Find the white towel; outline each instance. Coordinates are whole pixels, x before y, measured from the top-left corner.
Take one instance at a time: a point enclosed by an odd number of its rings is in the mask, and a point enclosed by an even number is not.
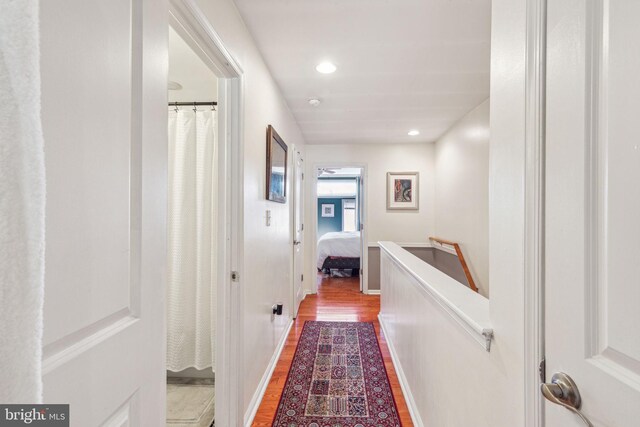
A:
[[[45,183],[43,141],[40,117],[40,88],[38,0],[0,0],[0,403],[40,403],[42,399],[41,361],[42,357],[42,325],[44,270],[44,223]]]

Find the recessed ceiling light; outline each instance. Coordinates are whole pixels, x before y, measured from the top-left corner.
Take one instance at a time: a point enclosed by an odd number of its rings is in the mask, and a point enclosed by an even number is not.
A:
[[[321,73],[325,74],[329,74],[335,72],[337,68],[333,63],[329,62],[322,62],[316,66],[316,70]]]
[[[411,129],[413,130],[409,130],[408,133],[409,136],[416,136],[420,134],[421,133],[417,130],[415,129]]]
[[[315,98],[310,98],[308,101],[309,104],[314,107],[316,107],[322,102],[319,99]]]

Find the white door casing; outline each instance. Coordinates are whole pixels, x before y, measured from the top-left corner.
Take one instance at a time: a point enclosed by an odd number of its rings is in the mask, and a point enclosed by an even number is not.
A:
[[[311,264],[312,292],[317,294],[318,288],[316,279],[317,271],[316,263],[317,257],[318,223],[318,195],[317,191],[318,179],[318,170],[326,168],[360,168],[361,183],[359,199],[357,203],[359,211],[358,215],[363,226],[367,220],[367,206],[366,189],[364,183],[367,179],[367,165],[364,163],[357,163],[334,161],[336,162],[328,162],[314,163],[310,169],[313,176],[311,178],[311,199],[313,202],[312,214],[313,224],[311,224],[313,246],[308,249],[311,253],[313,262]],[[368,274],[367,270],[368,260],[368,245],[367,228],[363,227],[361,231],[361,264],[362,274],[360,277],[360,290],[366,294],[368,290]]]
[[[293,318],[297,317],[299,305],[304,297],[303,283],[304,261],[304,234],[303,230],[304,212],[304,162],[301,154],[294,145],[293,150],[293,198],[292,202],[293,206],[292,224],[293,242],[293,263],[292,286],[293,308],[292,312]]]
[[[360,291],[366,293],[368,290],[368,286],[365,287],[365,275],[369,273],[365,268],[365,255],[368,255],[368,242],[365,238],[365,219],[364,215],[365,209],[364,210],[365,196],[365,182],[364,169],[361,169],[360,178],[358,182],[358,188],[357,211],[360,235],[360,275]]]
[[[216,378],[215,385],[216,425],[240,425],[244,417],[241,364],[243,349],[242,343],[243,323],[243,261],[243,156],[244,90],[243,69],[231,54],[205,14],[194,0],[170,0],[169,23],[213,71],[218,78],[218,133],[219,137],[218,170],[218,255],[216,337]],[[237,272],[236,279],[232,280],[232,272]]]
[[[640,322],[640,220],[640,144],[636,133],[640,107],[640,58],[634,47],[640,39],[640,3],[632,0],[607,1],[549,0],[548,8],[546,151],[545,342],[547,382],[554,372],[564,371],[574,379],[582,396],[582,411],[596,427],[625,427],[636,425],[640,419],[640,334],[637,326]],[[546,426],[552,427],[585,425],[577,416],[559,406],[547,403],[545,409]]]
[[[70,403],[71,426],[159,426],[165,423],[165,334],[164,287],[166,271],[167,149],[167,2],[146,0],[116,0],[108,2],[78,0],[41,2],[41,39],[42,113],[47,173],[46,257],[43,374],[45,403]]]

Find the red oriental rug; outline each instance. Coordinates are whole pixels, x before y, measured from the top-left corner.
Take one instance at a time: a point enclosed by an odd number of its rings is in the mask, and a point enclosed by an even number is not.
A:
[[[400,427],[401,425],[373,324],[362,322],[325,322],[307,321],[304,325],[272,427]]]

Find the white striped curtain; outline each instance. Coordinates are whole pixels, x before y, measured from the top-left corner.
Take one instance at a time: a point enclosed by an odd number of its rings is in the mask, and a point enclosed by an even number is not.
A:
[[[169,263],[167,297],[167,370],[178,371],[191,367],[199,369],[215,368],[215,325],[216,233],[215,166],[217,143],[216,111],[194,111],[189,108],[169,113],[169,198],[168,233]]]

